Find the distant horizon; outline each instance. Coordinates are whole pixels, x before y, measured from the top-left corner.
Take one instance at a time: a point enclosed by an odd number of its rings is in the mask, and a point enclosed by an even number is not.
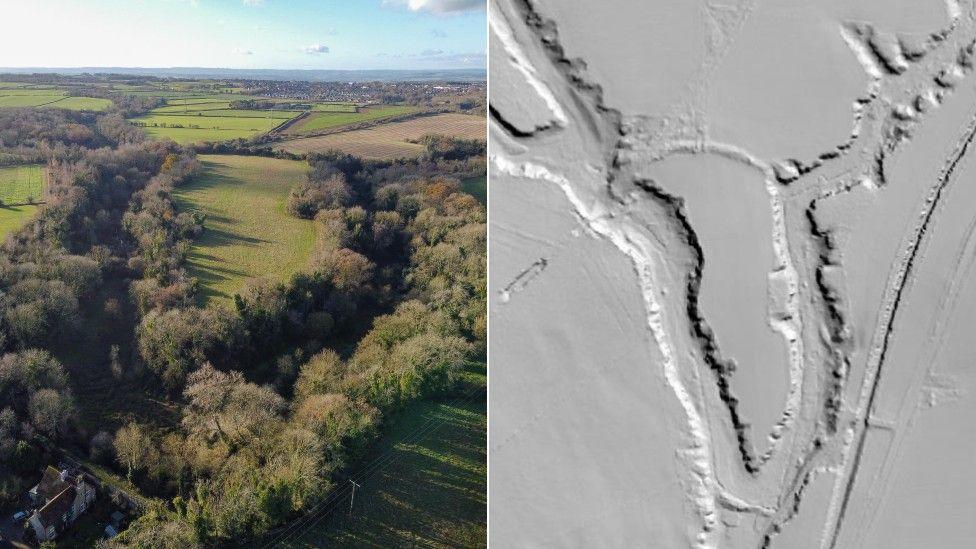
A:
[[[31,66],[27,67],[0,67],[0,74],[19,75],[35,75],[78,76],[87,74],[96,75],[149,76],[165,78],[232,78],[266,80],[340,81],[371,76],[373,80],[392,80],[394,76],[411,76],[416,80],[459,79],[481,81],[487,81],[487,67],[430,69],[362,68],[336,69],[247,68],[189,66]],[[293,78],[302,75],[307,77],[318,76],[320,78]]]

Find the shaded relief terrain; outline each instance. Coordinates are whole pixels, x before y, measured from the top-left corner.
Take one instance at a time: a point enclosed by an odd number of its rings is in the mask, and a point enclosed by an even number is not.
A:
[[[502,546],[882,548],[974,546],[976,415],[976,151],[976,7],[972,0],[608,1],[586,6],[552,0],[490,0],[490,299],[492,371],[489,458],[492,542]]]

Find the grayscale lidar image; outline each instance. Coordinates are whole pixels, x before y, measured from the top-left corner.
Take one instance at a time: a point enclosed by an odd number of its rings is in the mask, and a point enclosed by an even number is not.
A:
[[[490,0],[489,293],[490,348],[489,531],[497,547],[901,548],[974,546],[976,333],[976,87],[973,73],[976,33],[973,0],[680,0],[577,2],[550,0]]]

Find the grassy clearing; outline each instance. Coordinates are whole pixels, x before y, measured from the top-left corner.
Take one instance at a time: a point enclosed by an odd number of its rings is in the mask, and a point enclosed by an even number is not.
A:
[[[71,96],[59,100],[53,103],[46,105],[47,107],[60,108],[74,110],[97,111],[99,112],[107,110],[112,104],[111,100],[102,98],[83,97],[77,96]]]
[[[0,168],[0,199],[5,204],[22,204],[13,206],[0,206],[0,240],[4,239],[8,234],[17,230],[36,214],[39,206],[33,205],[24,205],[30,196],[37,200],[42,199],[44,188],[44,171],[41,165],[26,165]]]
[[[324,152],[330,149],[336,149],[365,158],[387,160],[416,157],[423,152],[423,147],[415,142],[426,134],[438,134],[467,139],[486,139],[486,122],[485,117],[450,113],[431,116],[419,117],[404,121],[387,123],[364,129],[356,130],[316,137],[292,139],[281,143],[278,147],[292,153]]]
[[[45,174],[43,166],[35,164],[0,168],[0,199],[5,204],[21,204],[42,199],[44,187]]]
[[[475,388],[485,386],[484,370],[468,377],[476,392],[467,400],[449,399],[416,403],[401,411],[386,428],[382,438],[363,462],[367,463],[391,450],[393,461],[364,480],[357,492],[353,514],[348,516],[349,496],[336,502],[336,510],[299,538],[281,546],[296,548],[327,547],[486,547],[486,431],[487,425],[485,396]],[[437,426],[426,435],[418,439],[418,430]]]
[[[9,234],[19,229],[25,224],[35,215],[39,207],[35,205],[22,205],[20,206],[10,206],[0,207],[0,239],[4,239]]]
[[[296,218],[286,213],[285,200],[291,187],[304,176],[308,166],[303,162],[257,157],[222,155],[200,155],[203,173],[174,193],[180,210],[195,210],[206,214],[205,231],[194,243],[188,260],[190,273],[201,281],[204,299],[229,299],[240,290],[247,279],[257,277],[284,279],[305,267],[314,246],[315,230],[313,222]]]
[[[315,112],[310,116],[300,122],[290,129],[289,133],[303,134],[335,128],[347,125],[369,121],[416,112],[418,108],[411,106],[387,105],[381,106],[365,107],[356,112]]]
[[[478,201],[484,205],[487,205],[487,175],[480,176],[461,180],[461,187],[463,191],[475,197]]]

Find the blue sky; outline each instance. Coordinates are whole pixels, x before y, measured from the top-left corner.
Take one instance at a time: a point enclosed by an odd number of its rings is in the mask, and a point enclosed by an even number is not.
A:
[[[483,0],[17,0],[0,0],[4,23],[0,36],[0,67],[78,67],[82,66],[274,68],[279,69],[423,69],[484,68],[486,47],[486,14]]]

